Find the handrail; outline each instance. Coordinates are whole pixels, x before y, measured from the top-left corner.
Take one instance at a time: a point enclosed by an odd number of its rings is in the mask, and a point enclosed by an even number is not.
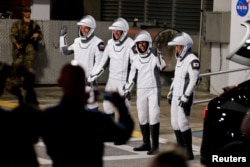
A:
[[[198,100],[193,102],[194,105],[202,103],[210,102],[208,101],[212,100],[212,98],[210,99]]]
[[[210,76],[215,75],[223,74],[233,72],[242,71],[246,70],[250,70],[250,67],[245,67],[247,68],[242,68],[230,70],[221,71],[217,72],[206,73],[200,74],[200,77]],[[197,104],[209,102],[209,101],[213,99],[205,99],[203,100],[198,100],[193,102],[194,105]]]
[[[223,74],[233,72],[241,71],[246,70],[250,70],[250,67],[246,67],[246,68],[235,69],[231,70],[221,71],[216,72],[206,73],[200,74],[200,77],[208,76],[215,75]]]

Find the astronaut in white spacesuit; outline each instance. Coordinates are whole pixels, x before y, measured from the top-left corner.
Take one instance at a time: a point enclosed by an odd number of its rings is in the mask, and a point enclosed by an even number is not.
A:
[[[141,130],[143,137],[143,145],[134,148],[134,151],[148,151],[147,154],[149,155],[154,154],[158,151],[159,145],[159,140],[160,118],[160,106],[161,90],[160,71],[167,67],[163,57],[157,49],[152,47],[152,39],[150,34],[146,30],[141,30],[136,36],[134,41],[136,48],[137,52],[137,56],[134,57],[130,72],[128,81],[124,87],[125,94],[131,91],[134,85],[136,84],[136,103],[138,115],[139,122]],[[152,145],[150,139],[150,135],[152,140]]]
[[[132,48],[134,43],[132,39],[126,35],[128,34],[129,28],[128,22],[123,18],[119,18],[113,22],[113,24],[109,28],[109,30],[112,30],[112,38],[108,40],[107,45],[105,48],[101,61],[96,69],[92,71],[91,75],[87,81],[92,82],[102,75],[107,66],[109,65],[109,74],[107,84],[106,82],[105,92],[116,91],[122,96],[124,95],[123,88],[127,80],[132,59],[134,53]],[[104,113],[105,112],[114,118],[115,109],[109,101],[105,100],[103,102]],[[128,96],[125,100],[127,106],[130,110],[130,99]]]
[[[75,38],[73,44],[69,45],[68,47],[66,39],[65,37],[67,33],[67,28],[66,26],[62,26],[61,30],[60,39],[60,48],[63,54],[63,55],[67,55],[74,54],[74,58],[75,62],[79,64],[85,71],[86,75],[86,83],[88,77],[92,71],[98,64],[100,61],[102,57],[105,46],[103,40],[96,36],[94,33],[96,26],[96,22],[94,18],[90,15],[85,15],[77,24],[79,27],[79,37]],[[97,82],[92,82],[90,86],[90,84],[86,84],[86,92],[89,92],[90,98],[89,96],[87,107],[90,110],[97,111],[98,109],[98,104],[95,98],[94,90],[97,89]]]
[[[175,46],[176,54],[176,58],[177,60],[175,68],[174,78],[170,87],[170,90],[167,96],[168,100],[171,105],[171,124],[174,130],[176,137],[177,143],[182,146],[186,149],[187,156],[190,160],[194,158],[192,148],[192,134],[189,119],[195,90],[197,83],[199,79],[200,69],[200,62],[197,56],[191,52],[191,48],[193,45],[193,41],[191,37],[187,33],[183,32],[179,34],[168,43],[169,46]]]

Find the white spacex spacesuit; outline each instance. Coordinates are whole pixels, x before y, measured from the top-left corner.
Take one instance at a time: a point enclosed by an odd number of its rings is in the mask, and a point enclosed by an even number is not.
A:
[[[192,137],[189,119],[191,108],[193,101],[194,94],[197,83],[199,78],[200,62],[197,56],[191,52],[191,48],[193,44],[192,39],[187,33],[183,32],[178,35],[171,41],[167,44],[170,46],[180,46],[183,48],[178,52],[176,53],[176,57],[177,61],[175,69],[174,78],[172,82],[168,96],[169,102],[171,102],[171,123],[176,135],[177,143],[183,146],[187,149],[187,155],[189,159],[193,159],[192,146]]]
[[[112,32],[112,39],[109,39],[105,48],[101,61],[98,66],[92,73],[89,79],[89,83],[95,80],[100,76],[101,76],[105,68],[109,65],[109,74],[105,89],[106,92],[115,91],[120,92],[118,93],[122,96],[124,95],[123,88],[127,80],[133,55],[134,55],[133,49],[132,49],[134,41],[129,37],[127,35],[129,28],[129,26],[126,20],[122,18],[118,18],[109,28],[111,30],[117,30],[124,31],[119,39],[114,39],[114,35]],[[114,116],[114,111],[115,111],[113,106],[109,101],[105,100],[104,99],[103,104],[104,112],[113,116]],[[130,99],[126,97],[126,103],[130,110]]]
[[[136,36],[134,41],[136,46],[136,49],[138,54],[134,57],[130,72],[128,81],[124,87],[125,94],[131,91],[134,85],[136,84],[136,92],[137,94],[136,99],[136,103],[139,121],[141,130],[143,137],[143,144],[140,146],[133,149],[136,151],[148,151],[147,155],[148,154],[153,154],[158,148],[159,142],[160,114],[160,106],[161,90],[160,71],[166,67],[166,64],[161,54],[156,48],[152,48],[152,39],[150,35],[147,31],[141,30]],[[150,136],[151,132],[152,143],[152,147],[151,149]],[[139,47],[143,47],[143,51],[141,48]],[[144,46],[139,46],[143,44]]]
[[[103,40],[93,34],[96,27],[96,23],[94,18],[92,16],[88,15],[82,18],[77,24],[79,26],[85,26],[90,28],[88,34],[84,36],[79,28],[79,37],[75,38],[73,44],[69,45],[68,47],[66,39],[65,37],[67,33],[67,27],[63,26],[61,30],[60,43],[60,48],[63,54],[66,55],[74,54],[74,60],[85,70],[86,78],[86,82],[88,77],[94,68],[97,66],[101,59],[103,54],[104,48],[105,48]],[[89,110],[97,110],[98,106],[98,102],[94,101],[93,87],[97,86],[95,82],[94,85],[87,85],[86,88],[86,92],[89,92],[90,94],[89,102],[87,106]]]

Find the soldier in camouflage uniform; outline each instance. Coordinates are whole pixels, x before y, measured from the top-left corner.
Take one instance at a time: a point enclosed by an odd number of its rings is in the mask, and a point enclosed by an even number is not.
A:
[[[12,26],[10,32],[10,39],[14,47],[13,52],[13,65],[20,66],[18,65],[23,65],[27,68],[29,69],[33,69],[34,61],[38,47],[38,43],[43,37],[40,26],[34,21],[31,18],[31,8],[29,7],[24,7],[22,13],[22,19],[15,21]]]

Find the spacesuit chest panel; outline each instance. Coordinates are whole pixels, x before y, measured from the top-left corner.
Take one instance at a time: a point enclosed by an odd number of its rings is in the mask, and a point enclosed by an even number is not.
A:
[[[82,43],[79,37],[76,41],[75,39],[74,46],[74,56],[77,57],[87,54],[89,54],[92,49],[90,48],[94,46],[90,43]]]
[[[183,61],[177,61],[176,68],[175,67],[176,75],[177,76],[183,79],[186,75],[188,66],[186,65],[188,64]]]
[[[80,41],[79,46],[81,49],[88,49],[91,44],[92,43],[81,43]]]
[[[151,82],[155,80],[154,71],[155,67],[154,60],[152,56],[148,56],[150,57],[142,58],[138,58],[138,61],[136,63],[136,68],[138,71],[138,78],[139,82],[137,83],[137,87],[138,89],[143,88],[151,88],[156,86],[156,84],[155,82]]]
[[[116,45],[113,45],[113,48],[114,52],[118,52],[116,53],[122,52],[125,47],[124,45],[118,45],[120,46]]]
[[[110,59],[109,68],[110,75],[108,75],[112,78],[120,80],[126,80],[128,73],[129,59],[130,49],[129,45],[125,45],[126,43],[122,44],[124,45],[117,46],[114,44],[111,46],[109,46],[113,48],[109,48],[109,55]]]
[[[78,61],[78,63],[85,69],[87,76],[93,67],[94,61],[94,54],[95,48],[92,47],[96,47],[96,45],[95,41],[92,40],[87,43],[82,43],[80,39],[76,42],[75,40],[74,53],[74,59]]]
[[[137,68],[142,74],[142,72],[146,72],[150,70],[150,63],[152,59],[151,57],[146,57],[148,58],[138,58],[137,64]]]

